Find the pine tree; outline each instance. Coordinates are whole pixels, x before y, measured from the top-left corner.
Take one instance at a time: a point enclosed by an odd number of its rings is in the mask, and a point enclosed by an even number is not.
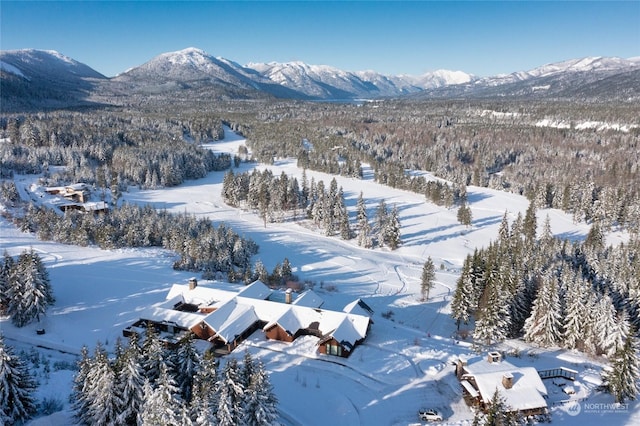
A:
[[[395,204],[385,224],[385,227],[383,231],[382,238],[385,244],[392,250],[397,249],[401,244],[400,222],[399,221],[397,208]]]
[[[507,292],[501,288],[497,266],[488,267],[485,282],[485,288],[479,304],[482,308],[477,318],[473,335],[474,340],[488,344],[501,341],[505,339],[511,324],[510,319],[510,314],[507,301]]]
[[[200,365],[193,382],[192,397],[190,405],[190,415],[194,425],[203,426],[212,426],[217,424],[218,394],[218,384],[219,380],[217,370],[217,360],[211,352],[206,352],[202,358]]]
[[[144,377],[149,380],[155,387],[155,381],[159,376],[161,368],[162,367],[169,369],[167,355],[153,324],[148,324],[145,330],[145,338],[142,347],[142,365],[144,373]]]
[[[370,237],[371,231],[366,211],[366,206],[364,201],[362,192],[360,192],[357,202],[357,215],[356,217],[358,229],[358,245],[362,247],[369,248],[373,245]]]
[[[588,291],[583,281],[574,276],[570,282],[566,283],[567,287],[566,298],[566,312],[564,316],[564,346],[570,349],[582,348],[581,342],[584,338],[586,333],[586,322],[589,317],[590,313],[586,311],[586,306],[584,294]]]
[[[389,214],[386,204],[383,199],[381,199],[376,210],[374,231],[379,246],[384,244],[384,239],[385,231],[387,227],[388,218]]]
[[[92,367],[93,361],[89,355],[89,349],[84,345],[81,349],[81,357],[77,364],[78,368],[78,371],[74,377],[72,396],[72,406],[74,413],[74,417],[80,424],[89,424],[88,410],[90,403],[88,396],[88,389],[90,385],[87,379],[88,374]]]
[[[434,288],[435,282],[435,270],[433,262],[431,258],[432,257],[428,257],[423,266],[421,278],[421,291],[423,300],[428,300],[429,296],[430,289]]]
[[[9,293],[10,281],[14,272],[14,259],[5,250],[2,261],[0,264],[0,315],[6,315],[10,301]]]
[[[558,343],[562,334],[561,325],[561,320],[560,303],[556,277],[545,275],[542,280],[541,286],[536,299],[534,303],[530,317],[525,322],[525,340],[534,342],[544,346],[552,346]]]
[[[249,382],[244,395],[244,417],[243,415],[244,424],[248,426],[264,426],[277,425],[279,416],[277,407],[278,401],[274,393],[263,365],[259,362],[253,369],[249,378]]]
[[[117,424],[140,426],[142,423],[141,413],[144,396],[143,390],[144,382],[143,370],[141,364],[142,356],[138,341],[139,338],[137,334],[133,334],[129,341],[129,345],[121,356],[119,373],[117,377],[117,381],[116,392],[121,396],[121,403],[117,420]]]
[[[500,394],[497,387],[489,404],[489,405],[483,425],[488,426],[515,426],[520,424],[517,415],[509,409],[504,399]]]
[[[0,424],[20,424],[24,421],[28,420],[36,411],[36,403],[33,395],[36,388],[36,383],[34,379],[31,375],[26,365],[19,357],[15,355],[11,347],[5,345],[3,336],[0,334]]]
[[[462,202],[457,212],[457,219],[459,223],[466,226],[470,226],[472,223],[472,213],[470,208],[466,202]]]
[[[523,222],[523,231],[525,239],[532,244],[536,239],[537,224],[536,213],[536,207],[533,201],[529,203]]]
[[[640,357],[638,351],[638,345],[635,339],[634,333],[630,333],[626,340],[624,345],[615,355],[611,363],[611,367],[603,373],[602,379],[605,386],[610,393],[615,397],[615,402],[622,403],[629,400],[635,400],[640,390]]]
[[[241,423],[243,416],[242,403],[245,389],[243,389],[237,360],[234,358],[230,358],[225,365],[217,386],[219,398],[217,413],[217,418],[219,426],[234,426]]]
[[[108,358],[106,351],[102,345],[98,343],[95,349],[91,367],[87,373],[85,380],[86,384],[83,390],[84,394],[83,397],[87,402],[87,412],[83,415],[85,423],[89,424],[114,425],[118,416],[119,410],[122,405],[119,392],[113,392],[116,387],[116,376],[112,366]]]
[[[182,398],[186,403],[190,402],[194,378],[200,362],[200,355],[196,350],[193,341],[193,335],[190,331],[179,342],[174,362],[175,368],[175,379]]]
[[[8,290],[8,296],[9,302],[7,311],[10,316],[12,321],[17,327],[21,327],[35,320],[40,320],[40,316],[44,314],[47,308],[55,302],[50,284],[48,274],[40,258],[32,248],[29,252],[25,251],[19,257],[15,267],[16,272],[14,273],[9,281]]]
[[[165,364],[161,364],[155,390],[147,380],[143,386],[144,402],[141,416],[143,425],[156,426],[170,426],[181,425],[181,421],[185,421],[183,401],[179,398],[179,391]]]

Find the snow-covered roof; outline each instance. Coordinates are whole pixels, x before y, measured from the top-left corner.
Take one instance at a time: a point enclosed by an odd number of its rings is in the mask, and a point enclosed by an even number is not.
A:
[[[506,405],[513,411],[519,411],[547,407],[547,403],[543,396],[546,395],[546,388],[540,379],[535,369],[531,367],[525,367],[530,371],[526,372],[522,369],[511,373],[514,375],[512,388],[508,389],[503,386],[502,381],[503,375],[499,373],[488,373],[475,376],[476,383],[480,393],[485,403],[489,403],[496,389],[504,399]],[[535,376],[540,382],[539,386],[544,388],[543,394],[536,383]]]
[[[140,315],[140,319],[147,320],[158,323],[172,323],[181,328],[189,329],[202,321],[203,317],[201,314],[188,312],[184,312],[166,308],[159,305],[155,305],[145,309]]]
[[[518,367],[506,361],[502,360],[491,362],[487,359],[483,358],[464,367],[466,372],[463,377],[473,376],[480,395],[485,403],[489,403],[497,387],[508,406],[515,410],[527,410],[548,406],[544,398],[547,394],[547,390],[535,367]],[[506,388],[503,383],[503,377],[508,376],[512,383],[511,388]]]
[[[234,298],[223,303],[213,312],[206,316],[205,321],[216,333],[215,337],[222,339],[225,343],[233,340],[245,331],[259,319],[251,305],[238,303],[238,299]]]
[[[281,303],[263,299],[272,291],[259,280],[237,292],[197,285],[195,289],[183,284],[174,284],[167,294],[165,301],[155,306],[154,316],[145,319],[161,322],[171,321],[170,317],[180,319],[180,325],[189,328],[203,321],[214,330],[223,341],[231,341],[259,320],[266,322],[265,330],[277,324],[293,336],[299,329],[316,328],[325,337],[330,336],[344,344],[351,345],[366,337],[370,318],[365,315],[319,309],[315,307],[304,306],[305,303],[316,304],[319,298],[314,292],[304,292],[298,300],[305,294],[302,305]],[[184,312],[174,310],[181,302],[201,307],[209,307],[216,310],[208,314]]]
[[[373,310],[361,299],[357,299],[352,302],[346,305],[343,309],[344,312],[354,314],[368,316],[370,317],[373,313]]]
[[[344,341],[353,344],[359,340],[365,338],[367,334],[368,326],[370,321],[370,317],[333,311],[322,311],[319,327],[324,336],[331,336],[340,342]],[[350,324],[345,324],[346,320]]]
[[[471,385],[469,381],[465,380],[461,380],[461,382],[460,382],[463,388],[468,392],[470,396],[474,398],[478,396],[478,391]]]
[[[300,310],[293,309],[290,305],[289,308],[285,311],[277,318],[267,323],[263,329],[267,330],[277,324],[284,330],[292,336],[300,329],[306,328],[310,324],[306,323],[295,313]]]
[[[166,297],[167,300],[180,296],[183,302],[201,307],[211,306],[221,301],[229,300],[234,297],[236,293],[224,290],[200,286],[190,289],[188,285],[180,284],[173,284]]]
[[[272,294],[272,290],[268,287],[260,280],[256,280],[250,284],[240,290],[237,295],[243,297],[259,299],[265,300]]]
[[[356,329],[354,324],[347,315],[345,316],[338,326],[330,335],[343,346],[347,346],[350,350],[353,349],[354,344],[363,337]]]
[[[324,301],[321,297],[311,290],[307,290],[298,296],[292,303],[293,305],[314,308],[318,308],[323,305]]]

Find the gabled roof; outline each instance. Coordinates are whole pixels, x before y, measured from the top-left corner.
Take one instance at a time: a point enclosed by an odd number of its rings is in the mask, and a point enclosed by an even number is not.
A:
[[[275,325],[278,325],[290,335],[292,336],[299,330],[307,327],[308,325],[303,322],[303,321],[296,313],[297,310],[290,307],[285,311],[277,318],[267,323],[263,329],[267,330],[271,328]]]
[[[321,297],[311,290],[307,290],[298,296],[292,303],[293,305],[314,308],[319,308],[323,305],[324,301]]]
[[[174,299],[177,295],[182,298],[183,303],[187,303],[202,307],[211,306],[221,301],[225,301],[232,298],[236,295],[231,292],[219,289],[215,289],[207,287],[198,286],[190,290],[188,285],[178,284],[173,284],[166,297],[167,300]]]
[[[238,303],[238,299],[234,298],[223,303],[214,311],[204,318],[205,323],[216,332],[214,338],[219,338],[226,343],[233,340],[238,336],[251,327],[259,319],[251,305]]]
[[[485,403],[490,402],[496,388],[505,400],[506,405],[513,410],[527,410],[548,406],[544,398],[547,394],[547,389],[535,368],[531,367],[518,367],[506,361],[490,362],[486,359],[482,359],[464,366],[466,373],[463,378],[470,376],[474,378],[479,393]],[[508,389],[504,387],[502,380],[505,375],[512,377],[512,387]]]
[[[360,315],[365,315],[371,317],[374,312],[362,299],[357,299],[352,302],[348,304],[343,308],[343,312]]]
[[[202,315],[195,313],[177,311],[172,309],[168,309],[160,305],[156,305],[148,308],[140,314],[140,319],[147,320],[158,323],[169,323],[181,328],[189,329],[202,321]]]
[[[346,347],[350,350],[352,350],[356,342],[362,338],[360,334],[356,329],[352,321],[346,316],[345,316],[336,329],[329,333],[327,337],[332,337],[342,345]]]
[[[242,297],[258,299],[264,300],[268,299],[272,292],[272,290],[268,287],[260,280],[256,280],[250,284],[240,290],[237,295]]]

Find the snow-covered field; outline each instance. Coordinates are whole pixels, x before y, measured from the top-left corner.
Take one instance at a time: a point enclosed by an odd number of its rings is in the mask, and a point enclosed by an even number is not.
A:
[[[205,178],[168,189],[150,190],[132,189],[122,197],[129,203],[149,204],[177,213],[187,212],[228,225],[240,234],[254,239],[261,247],[258,255],[269,271],[287,256],[299,278],[316,282],[314,290],[325,299],[324,308],[338,310],[359,296],[375,310],[370,334],[348,359],[318,355],[313,338],[303,337],[290,344],[268,341],[258,331],[230,356],[241,357],[246,348],[265,363],[280,403],[283,423],[292,425],[339,424],[405,425],[419,422],[418,408],[435,408],[442,412],[445,424],[471,424],[473,413],[465,404],[451,364],[459,355],[474,355],[470,342],[454,339],[455,325],[449,315],[449,303],[465,256],[494,238],[505,210],[512,220],[518,212],[524,213],[529,203],[524,197],[483,188],[468,187],[468,195],[474,224],[468,229],[456,221],[456,210],[435,206],[417,194],[376,185],[368,169],[363,180],[335,177],[343,188],[347,205],[354,219],[357,196],[362,191],[371,219],[380,200],[399,209],[403,244],[397,251],[361,249],[355,242],[329,238],[299,223],[263,224],[258,215],[226,206],[220,196],[224,172],[211,173]],[[0,328],[8,344],[27,351],[35,345],[45,358],[72,362],[83,344],[93,348],[98,340],[111,347],[126,326],[137,320],[140,310],[163,300],[172,283],[185,283],[194,274],[172,270],[173,253],[158,249],[103,250],[38,241],[33,235],[21,233],[5,220],[0,218],[0,251],[16,255],[31,247],[40,254],[47,267],[57,301],[42,321],[17,330],[7,319],[0,320]],[[509,352],[517,347],[523,355],[508,358],[514,364],[542,369],[563,366],[579,371],[574,394],[569,397],[547,381],[553,420],[569,424],[640,424],[640,403],[614,407],[612,397],[596,390],[603,361],[563,350],[541,350],[513,340],[497,348]],[[39,396],[59,398],[65,405],[63,412],[32,421],[32,425],[71,424],[67,394],[71,391],[72,372],[61,368],[40,379]],[[540,226],[548,213],[553,233],[564,238],[583,238],[589,230],[586,224],[574,224],[571,217],[557,210],[539,211],[538,222]],[[420,302],[420,277],[423,263],[430,255],[436,267],[436,284],[427,303]],[[208,145],[211,150],[235,153],[244,140],[226,130],[226,140]],[[280,159],[271,167],[275,176],[282,172],[302,178],[295,159]],[[16,178],[21,194],[25,194],[37,177],[27,176]],[[329,183],[334,176],[307,170],[307,176]],[[242,164],[239,171],[267,165]],[[622,236],[610,235],[609,242],[617,242]],[[35,333],[40,327],[47,331],[43,336]]]

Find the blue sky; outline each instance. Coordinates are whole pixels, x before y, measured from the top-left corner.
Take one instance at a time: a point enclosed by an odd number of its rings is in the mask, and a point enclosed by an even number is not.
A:
[[[197,46],[215,56],[221,56],[244,65],[249,62],[284,62],[297,60],[312,64],[324,64],[351,71],[371,69],[386,74],[420,74],[438,69],[460,70],[482,76],[530,69],[547,63],[587,56],[640,56],[640,1],[609,2],[547,1],[460,2],[416,1],[293,1],[289,2],[213,1],[59,1],[39,2],[2,0],[0,7],[0,48],[4,50],[31,48],[56,50],[88,65],[107,76],[111,76],[143,63],[161,53]]]

